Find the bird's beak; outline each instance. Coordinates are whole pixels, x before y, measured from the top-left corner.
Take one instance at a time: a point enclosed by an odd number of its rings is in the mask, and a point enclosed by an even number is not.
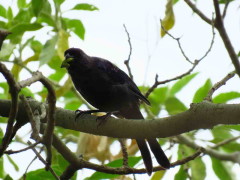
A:
[[[68,68],[70,66],[69,62],[73,61],[74,58],[70,57],[66,57],[66,59],[62,62],[61,67],[62,68]]]

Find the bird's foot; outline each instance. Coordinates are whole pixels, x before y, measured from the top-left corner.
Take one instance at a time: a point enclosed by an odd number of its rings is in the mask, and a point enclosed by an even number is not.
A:
[[[75,113],[76,117],[75,115],[75,123],[78,118],[79,117],[86,114],[92,114],[90,113],[101,112],[98,110],[83,110],[85,111],[81,110],[76,110]]]
[[[97,128],[106,123],[107,119],[112,115],[112,112],[109,112],[105,114],[105,115],[97,117],[96,119],[97,123],[98,121]]]

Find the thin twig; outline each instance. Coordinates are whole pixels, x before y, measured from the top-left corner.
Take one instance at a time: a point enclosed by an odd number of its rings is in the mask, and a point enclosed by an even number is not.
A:
[[[119,167],[115,168],[103,165],[98,165],[78,158],[75,154],[71,152],[67,146],[55,135],[53,135],[53,145],[58,152],[71,164],[74,165],[75,168],[80,169],[85,168],[94,170],[100,172],[123,175],[124,174],[140,174],[147,173],[146,169],[145,168],[139,169],[127,167]],[[173,163],[171,163],[171,168],[184,164],[194,159],[200,155],[201,154],[201,150],[198,150],[197,152],[192,155],[185,158],[181,160],[179,160]],[[162,167],[158,166],[153,168],[153,171],[166,170]]]
[[[228,1],[227,1],[224,7],[223,14],[222,15],[223,20],[224,19],[226,15],[228,7],[229,7],[230,0]]]
[[[199,149],[200,148],[204,154],[207,154],[218,159],[227,161],[231,161],[236,163],[240,163],[240,153],[238,152],[233,153],[229,154],[230,153],[224,153],[213,149],[208,147],[204,148],[197,144],[191,139],[188,136],[184,135],[179,135],[175,137],[179,140],[179,142],[184,144],[190,147],[195,149]]]
[[[120,143],[122,151],[123,157],[123,167],[128,167],[128,155],[126,145],[126,139],[118,139]]]
[[[23,176],[23,180],[26,180],[26,178],[28,170],[32,164],[37,158],[37,156],[35,156],[32,160],[27,167]],[[39,154],[43,151],[44,147],[43,149],[43,146],[42,146],[39,152]],[[31,146],[31,145],[30,144],[30,146]]]
[[[25,69],[31,74],[34,72],[29,68],[27,66],[23,65],[24,64],[20,62],[15,60],[16,61],[12,61],[0,59],[0,62],[3,62],[16,64]]]
[[[185,76],[189,74],[193,71],[200,61],[199,60],[195,60],[195,62],[194,62],[192,67],[186,72],[180,75],[173,78],[162,81],[158,81],[158,75],[156,74],[155,78],[155,82],[148,90],[145,94],[146,99],[152,92],[153,92],[155,88],[161,84],[163,84],[176,80],[180,79]]]
[[[54,89],[49,81],[42,75],[40,82],[47,88],[48,92],[47,101],[49,106],[48,107],[47,122],[47,126],[42,139],[47,149],[47,160],[49,166],[51,163],[52,156],[51,149],[52,141],[52,137],[54,129],[55,121],[54,119],[55,111],[56,97]],[[48,169],[48,165],[46,168]]]
[[[208,18],[208,17],[203,14],[203,12],[198,9],[195,4],[192,3],[191,0],[184,0],[193,11],[202,19],[207,23],[211,25],[212,23],[211,19]]]
[[[132,52],[132,48],[131,41],[130,37],[129,32],[128,32],[126,27],[124,23],[123,26],[128,37],[128,41],[130,50],[128,57],[128,59],[124,61],[124,63],[126,66],[127,67],[130,78],[133,80],[133,76],[131,72],[131,69],[129,65],[130,59]]]
[[[14,150],[10,150],[3,152],[6,154],[10,154],[8,155],[13,154],[14,154],[26,151],[33,148],[34,147],[40,143],[40,141],[38,141],[25,148],[19,150],[13,151]]]
[[[212,19],[212,39],[210,45],[208,49],[205,53],[199,60],[200,61],[204,59],[210,52],[213,46],[215,38],[215,34],[216,34],[214,30],[214,24]]]
[[[16,82],[15,81],[13,76],[9,70],[8,70],[4,64],[0,63],[0,71],[6,79],[9,86],[9,91],[11,95],[11,108],[9,113],[7,126],[6,128],[6,132],[2,140],[2,144],[0,146],[0,157],[1,157],[8,146],[10,142],[9,142],[11,139],[13,131],[13,127],[14,121],[16,117],[18,110],[18,94],[20,90],[20,88]]]
[[[233,137],[222,141],[218,143],[211,147],[211,148],[216,149],[219,147],[220,147],[231,142],[236,140],[240,138],[240,136],[235,136],[237,137]]]
[[[193,62],[190,62],[192,61],[188,58],[183,49],[180,41],[180,38],[176,38],[165,29],[162,24],[162,20],[160,18],[160,22],[162,30],[173,39],[177,41],[179,48],[186,61],[187,61],[191,64],[193,64]]]
[[[47,88],[48,92],[47,101],[49,105],[48,108],[49,106],[47,117],[47,127],[42,139],[42,141],[45,145],[47,149],[47,162],[49,162],[49,166],[51,164],[51,160],[52,156],[51,151],[52,138],[52,134],[54,129],[54,115],[55,111],[56,97],[54,89],[49,81],[39,72],[35,72],[32,77],[26,80],[19,82],[20,87],[24,87],[28,86],[37,81],[39,81]],[[48,168],[47,166],[46,168]]]
[[[235,76],[235,71],[230,73],[229,73],[220,81],[213,85],[213,86],[209,91],[207,95],[204,99],[204,100],[211,101],[212,101],[212,96],[214,92],[222,86],[225,85],[228,80]]]
[[[22,101],[27,113],[29,121],[31,125],[32,131],[32,136],[35,140],[40,141],[41,139],[40,135],[39,137],[39,132],[37,128],[36,122],[34,116],[34,115],[30,106],[26,98],[22,95],[21,94],[20,98]]]
[[[166,34],[170,36],[173,39],[177,41],[179,47],[182,54],[188,62],[192,64],[193,65],[191,69],[190,69],[186,72],[181,75],[174,77],[174,78],[163,81],[158,81],[158,75],[155,76],[155,83],[150,87],[145,95],[145,97],[147,97],[151,94],[150,93],[154,91],[154,89],[158,87],[158,85],[167,83],[175,80],[180,79],[185,76],[189,74],[193,71],[200,61],[202,61],[210,52],[213,46],[215,37],[214,26],[212,23],[212,39],[209,47],[205,53],[200,59],[196,60],[193,62],[187,57],[184,51],[180,42],[180,38],[177,38],[175,37],[166,30],[164,28],[161,22],[161,25]]]
[[[32,148],[33,151],[41,162],[44,164],[46,165],[44,166],[48,166],[48,162],[44,160],[44,159],[40,154],[40,152],[39,154],[35,148]],[[58,176],[50,166],[49,165],[49,170],[55,178],[55,179],[59,180],[59,177]],[[33,145],[32,144],[29,140],[28,143],[29,145]]]

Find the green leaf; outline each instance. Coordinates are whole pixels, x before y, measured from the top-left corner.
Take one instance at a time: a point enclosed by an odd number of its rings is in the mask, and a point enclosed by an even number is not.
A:
[[[51,15],[51,6],[48,0],[32,0],[32,7],[34,15],[37,17],[42,13],[45,13]]]
[[[33,11],[35,16],[38,16],[40,13],[42,9],[45,2],[45,0],[32,0],[32,5]]]
[[[81,21],[76,19],[71,19],[71,20],[66,18],[64,19],[66,23],[70,30],[71,29],[80,39],[84,40],[85,30],[85,29]]]
[[[203,163],[202,158],[198,158],[194,159],[195,160],[189,162],[190,167],[191,171],[191,176],[192,180],[204,180],[206,176],[206,168],[204,162]],[[184,145],[185,146],[181,146],[181,151],[185,153],[186,157],[187,156],[191,155],[196,151]]]
[[[43,27],[42,26],[42,25],[38,23],[34,23],[30,24],[31,23],[26,23],[22,22],[24,23],[20,23],[16,25],[11,28],[10,27],[10,31],[13,33],[8,36],[8,37],[11,41],[11,42],[15,44],[20,43],[22,36],[26,31],[35,31]]]
[[[206,168],[204,163],[201,158],[196,158],[196,159],[190,162],[191,169],[192,175],[192,180],[205,180],[206,174]]]
[[[42,26],[42,25],[38,23],[31,23],[33,24],[25,23],[20,23],[11,28],[10,29],[9,31],[13,33],[8,36],[9,38],[10,39],[16,37],[18,35],[22,35],[24,32],[29,31],[35,31],[43,27]]]
[[[43,45],[38,41],[36,40],[32,40],[30,44],[31,49],[36,53],[40,53],[42,49]]]
[[[51,15],[52,11],[51,6],[48,0],[41,0],[43,1],[42,4],[43,2],[43,7],[41,11],[41,13],[45,13]]]
[[[27,9],[20,9],[17,15],[15,16],[13,21],[17,24],[22,23],[26,23],[30,24],[30,23],[32,16],[31,12]]]
[[[229,139],[235,137],[231,134],[232,128],[228,126],[218,126],[220,127],[216,127],[211,131],[214,138],[211,142],[216,143],[222,142],[223,141],[227,139]],[[236,142],[232,141],[232,142],[226,144],[222,146],[221,145],[221,150],[225,150],[224,151],[229,153],[238,151],[240,148],[240,144]]]
[[[65,106],[64,109],[73,110],[74,110],[78,109],[81,105],[82,104],[78,98],[71,98],[73,99],[68,99],[63,102],[65,102]]]
[[[179,113],[187,110],[186,106],[178,99],[175,97],[169,97],[166,101],[165,103],[166,109],[170,115],[178,114]]]
[[[57,42],[57,36],[54,36],[53,38],[47,41],[43,47],[41,52],[40,55],[39,59],[40,63],[39,66],[43,66],[41,65],[46,64],[51,60],[55,53],[55,46]]]
[[[172,96],[173,96],[178,92],[190,82],[198,73],[194,73],[189,75],[188,75],[179,80],[174,84],[170,90],[169,95]]]
[[[67,167],[69,164],[69,162],[65,160],[61,154],[57,153],[56,157],[57,155],[57,160],[56,164],[58,164],[59,168],[59,170],[64,171]]]
[[[60,5],[65,1],[63,0],[54,0],[55,4],[59,6],[60,8]]]
[[[211,157],[212,165],[212,167],[217,177],[222,180],[230,180],[234,178],[231,177],[231,173],[229,173],[230,170],[228,166],[228,168],[224,166],[224,165],[223,161],[221,161],[213,157]]]
[[[7,27],[6,28],[6,23],[4,21],[0,21],[0,25],[1,29],[6,29]],[[0,11],[1,11],[1,10],[0,9]]]
[[[231,133],[231,129],[227,126],[216,126],[218,127],[214,127],[211,132],[212,132],[212,134],[214,138],[215,139],[211,141],[214,143],[218,143],[226,139],[232,138],[234,136]]]
[[[19,167],[18,166],[14,161],[9,155],[6,155],[6,156],[9,161],[13,166],[16,171],[19,171]]]
[[[95,172],[95,173],[90,176],[90,177],[84,179],[89,180],[95,180],[110,179],[118,177],[120,175],[112,174],[108,174],[100,172]],[[122,159],[118,159],[118,160],[113,161],[107,164],[107,166],[112,167],[121,167],[123,165],[123,161]],[[136,165],[141,159],[141,157],[129,157],[128,162],[130,167],[134,167],[134,165]]]
[[[26,87],[21,89],[21,94],[25,95],[27,97],[33,97],[34,99],[34,94],[32,92],[29,88]]]
[[[27,0],[18,0],[17,3],[19,9],[24,8],[25,8],[27,4],[26,1]]]
[[[48,64],[50,68],[51,67],[53,69],[55,69],[57,71],[61,71],[61,73],[65,72],[66,74],[66,70],[65,69],[60,67],[62,63],[62,60],[59,58],[60,57],[55,54],[56,55],[52,58]]]
[[[60,71],[57,71],[49,76],[48,78],[56,82],[58,82],[63,78],[66,73],[66,71],[62,70],[58,70]]]
[[[175,174],[174,179],[175,180],[186,180],[188,178],[188,174],[186,170],[184,169],[184,165],[180,166],[180,167],[179,171]]]
[[[167,97],[168,89],[168,87],[160,87],[162,88],[158,88],[153,91],[149,96],[149,98],[148,98],[151,103],[151,107],[150,108],[152,112],[154,115],[158,115],[161,109],[161,107],[165,101]]]
[[[13,53],[14,48],[15,50],[16,45],[11,43],[7,43],[7,44],[4,43],[1,50],[0,57],[0,58],[5,59],[9,59],[9,58]]]
[[[6,18],[7,18],[7,12],[5,8],[1,5],[0,6],[0,16]]]
[[[240,93],[238,92],[225,92],[227,93],[222,93],[214,97],[213,100],[214,103],[226,103],[231,100],[235,99],[240,98]]]
[[[85,3],[83,3],[75,5],[75,7],[71,9],[74,10],[84,10],[91,11],[100,10],[98,8],[93,5]]]
[[[165,16],[161,23],[163,27],[167,32],[169,30],[174,26],[175,22],[175,18],[174,14],[173,9],[174,0],[167,0],[166,8],[165,12]],[[164,30],[161,27],[161,37],[162,37],[166,34]]]
[[[7,14],[7,18],[10,22],[13,18],[13,15],[11,7],[8,7]]]
[[[13,180],[13,178],[8,174],[2,179],[5,180]]]
[[[47,171],[43,168],[44,169],[38,169],[34,171],[28,172],[26,175],[26,180],[44,180],[42,179],[46,180],[50,180],[55,179],[53,175],[52,176],[51,172]],[[57,175],[61,175],[62,171],[60,169],[59,171],[59,166],[57,165],[53,165],[51,166],[53,170],[54,170]]]
[[[203,100],[207,95],[209,91],[212,86],[211,80],[209,79],[208,79],[203,86],[198,89],[195,94],[192,102],[194,103],[198,103],[202,101],[203,101]]]
[[[219,0],[219,4],[225,4],[233,1],[234,0]]]
[[[41,13],[38,17],[37,21],[40,23],[44,23],[43,22],[48,24],[50,26],[55,27],[57,22],[55,22],[55,21],[51,14],[45,13],[46,12],[41,12]]]

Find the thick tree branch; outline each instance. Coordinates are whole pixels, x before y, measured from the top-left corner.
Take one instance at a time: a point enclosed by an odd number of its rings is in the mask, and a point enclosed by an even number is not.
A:
[[[82,116],[75,122],[75,111],[66,110],[61,108],[56,108],[55,118],[56,120],[56,125],[65,128],[92,134],[120,138],[149,138],[158,137],[163,138],[177,135],[194,130],[201,129],[210,129],[217,125],[224,124],[240,124],[239,120],[240,114],[240,106],[237,104],[214,104],[207,101],[203,101],[203,102],[191,105],[190,109],[182,113],[169,117],[161,118],[153,120],[133,120],[119,119],[109,118],[106,123],[99,127],[95,116],[87,115]],[[10,108],[10,104],[11,104],[9,100],[0,100],[0,115],[7,117],[9,113]],[[27,118],[26,112],[20,103],[19,109],[20,107],[17,117],[17,121],[25,121]],[[38,109],[41,103],[36,101],[31,100],[29,103],[32,109]]]

